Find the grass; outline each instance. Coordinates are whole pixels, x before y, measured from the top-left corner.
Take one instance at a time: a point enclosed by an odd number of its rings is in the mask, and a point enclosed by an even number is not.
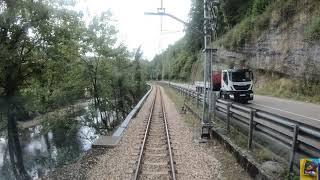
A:
[[[252,18],[248,17],[243,20],[237,25],[232,29],[225,34],[222,39],[218,40],[217,44],[219,45],[223,45],[225,48],[230,49],[235,49],[239,47],[243,47],[246,43],[250,41],[253,33],[253,25],[254,21],[252,21]]]
[[[181,107],[182,107],[185,101],[185,97],[183,95],[179,94],[174,90],[171,88],[167,86],[163,86],[164,89],[169,98],[173,101],[176,106],[177,110],[180,111],[181,111]],[[189,126],[194,127],[199,126],[200,122],[199,124],[200,121],[195,119],[193,115],[189,114],[185,114],[182,119],[185,120],[183,121],[189,125]]]
[[[264,75],[260,75],[260,76],[255,84],[254,92],[257,94],[277,97],[296,100],[301,101],[315,103],[320,104],[320,84],[318,83],[312,83],[304,84],[305,81],[296,79],[291,79],[284,77],[272,77]]]
[[[169,98],[173,101],[176,106],[177,109],[180,110],[184,103],[184,97],[181,95],[175,92],[176,91],[171,88],[167,86],[162,86],[164,89]]]
[[[270,26],[277,27],[283,24],[291,24],[290,19],[295,15],[296,15],[299,9],[298,2],[297,0],[270,1],[263,0],[255,0],[252,8],[242,20],[228,31],[216,42],[219,46],[223,46],[227,49],[236,50],[245,46],[245,45],[255,41],[261,36],[264,31],[268,30]],[[317,35],[318,29],[313,27],[312,29],[316,30]]]
[[[320,16],[315,16],[317,17],[313,17],[311,21],[308,24],[305,29],[305,39],[310,42],[311,42],[315,41],[320,40]]]
[[[263,148],[264,149],[260,148],[255,151],[255,156],[259,162],[263,162],[271,160],[275,159],[274,158],[272,154],[273,153],[268,150]]]

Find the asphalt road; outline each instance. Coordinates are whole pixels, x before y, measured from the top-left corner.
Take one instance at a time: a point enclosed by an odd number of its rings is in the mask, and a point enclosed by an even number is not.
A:
[[[259,95],[255,95],[253,101],[249,102],[248,106],[258,109],[259,109],[279,115],[305,123],[313,126],[320,127],[320,105],[309,103],[304,102],[285,99],[278,98],[274,97],[263,96]]]
[[[245,105],[253,108],[258,109],[259,109],[275,114],[295,120],[301,122],[308,124],[315,127],[319,127],[320,129],[320,105],[309,103],[279,98],[266,96],[256,95],[256,93],[254,96],[254,100]],[[195,86],[189,84],[183,84],[179,83],[178,85],[195,90]]]

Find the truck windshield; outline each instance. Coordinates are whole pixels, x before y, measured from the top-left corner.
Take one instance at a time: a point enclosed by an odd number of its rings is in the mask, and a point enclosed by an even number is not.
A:
[[[231,78],[233,82],[240,82],[251,81],[252,79],[252,72],[248,71],[245,71],[241,72],[232,72],[231,74]]]

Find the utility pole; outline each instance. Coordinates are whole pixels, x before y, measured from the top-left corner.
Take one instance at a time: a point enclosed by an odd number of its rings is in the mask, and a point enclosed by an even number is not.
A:
[[[210,46],[212,38],[212,35],[216,35],[216,30],[218,22],[217,21],[219,0],[204,0],[203,6],[204,8],[204,33],[195,27],[191,27],[194,31],[204,34],[204,47],[203,51],[205,60],[204,61],[204,99],[203,103],[202,124],[202,128],[201,137],[210,137],[210,131],[212,127],[211,119],[212,113],[215,107],[215,94],[213,93],[212,80],[211,82],[212,72],[212,65],[213,57],[216,57],[215,54],[217,50]],[[164,8],[161,0],[161,8],[158,8],[158,12],[145,12],[144,15],[152,15],[167,16],[172,18],[182,23],[186,26],[190,26],[188,23],[170,14],[165,12],[165,8]],[[207,85],[209,85],[209,92],[207,89]]]
[[[201,137],[210,137],[210,131],[212,127],[211,118],[211,116],[213,108],[213,95],[213,90],[211,76],[212,78],[212,63],[213,53],[216,53],[216,49],[213,49],[211,46],[212,35],[216,33],[217,21],[217,17],[219,0],[204,0],[204,5],[203,3],[204,9],[204,50],[203,48],[204,56],[204,79],[203,77],[204,83],[204,98],[203,103],[202,124],[202,128]]]

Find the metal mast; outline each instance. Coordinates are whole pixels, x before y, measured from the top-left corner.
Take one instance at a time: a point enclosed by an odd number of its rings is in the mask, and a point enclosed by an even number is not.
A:
[[[213,89],[211,80],[212,74],[212,59],[215,57],[216,49],[212,48],[210,44],[212,39],[212,35],[216,35],[217,20],[219,0],[204,0],[203,4],[204,8],[204,22],[203,26],[204,32],[204,48],[203,50],[205,59],[204,62],[204,99],[203,103],[202,126],[202,132],[201,137],[210,137],[210,130],[212,126],[211,120],[212,112],[215,107],[215,95],[212,91]],[[189,24],[178,18],[170,14],[165,12],[165,8],[163,8],[163,4],[162,0],[161,1],[161,8],[157,8],[158,12],[145,12],[144,15],[153,15],[168,16],[188,26]],[[198,32],[203,33],[195,27],[189,26],[194,30]],[[208,91],[207,89],[207,85],[209,86]]]
[[[204,50],[203,48],[204,56],[204,97],[203,105],[202,122],[202,132],[201,137],[210,137],[210,130],[212,126],[211,120],[211,116],[213,108],[214,103],[212,90],[213,90],[211,78],[212,76],[212,62],[213,54],[216,53],[216,49],[213,49],[211,45],[212,35],[216,33],[217,21],[218,6],[219,0],[204,0],[203,7],[204,5]]]

